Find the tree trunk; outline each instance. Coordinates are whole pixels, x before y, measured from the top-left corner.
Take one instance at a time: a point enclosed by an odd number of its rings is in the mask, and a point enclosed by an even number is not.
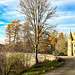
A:
[[[15,43],[15,39],[16,35],[14,35],[14,45]]]
[[[11,35],[9,35],[9,44],[11,44]]]
[[[36,45],[35,50],[35,55],[36,65],[38,62],[38,56],[37,55],[38,45]]]

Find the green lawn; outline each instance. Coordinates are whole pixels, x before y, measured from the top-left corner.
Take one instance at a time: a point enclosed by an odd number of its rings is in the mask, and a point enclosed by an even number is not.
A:
[[[47,61],[42,62],[32,66],[30,69],[24,70],[20,73],[18,75],[26,75],[26,74],[29,74],[29,75],[34,75],[38,73],[38,74],[46,73],[42,71],[45,71],[47,72],[53,70],[59,67],[64,64],[64,62],[62,64],[60,64],[62,61],[49,61],[47,60]],[[57,66],[58,64],[59,66]],[[60,65],[59,65],[60,64]]]

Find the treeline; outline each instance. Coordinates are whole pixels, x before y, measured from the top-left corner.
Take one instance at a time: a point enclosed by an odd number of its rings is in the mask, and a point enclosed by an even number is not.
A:
[[[9,25],[8,23],[6,30],[4,31],[6,31],[6,35],[7,39],[5,39],[5,47],[3,46],[5,49],[3,50],[9,51],[13,52],[11,51],[22,52],[35,52],[35,48],[34,39],[33,29],[30,25],[29,22],[25,22],[23,23],[19,21],[21,20],[14,20],[16,21],[12,21]],[[62,52],[64,53],[67,52],[67,38],[66,34],[63,34],[63,32],[59,33],[57,31],[53,30],[54,31],[49,32],[51,31],[44,31],[43,35],[40,37],[38,48],[38,53],[47,53],[52,54],[53,53],[58,54]],[[40,36],[42,32],[42,31],[41,29],[40,33],[41,31]],[[42,28],[41,25],[40,28]]]

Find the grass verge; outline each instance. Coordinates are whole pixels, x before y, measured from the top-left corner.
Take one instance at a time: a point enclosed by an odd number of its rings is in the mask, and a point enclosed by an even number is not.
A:
[[[50,61],[46,60],[46,61],[33,65],[31,68],[23,70],[23,71],[16,75],[38,75],[49,72],[50,71],[54,70],[64,65],[64,62],[62,61]]]

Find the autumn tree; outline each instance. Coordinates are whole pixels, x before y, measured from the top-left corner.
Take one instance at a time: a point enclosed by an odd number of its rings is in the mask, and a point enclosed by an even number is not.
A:
[[[9,44],[13,43],[11,42],[18,43],[20,39],[21,26],[20,21],[21,20],[14,20],[16,21],[12,21],[9,25],[8,23],[6,30],[6,35],[9,40]]]
[[[26,23],[22,24],[22,37],[24,42],[29,42],[30,40],[31,37],[32,39],[32,33],[31,35],[32,28],[33,27],[29,26],[29,22],[24,22]]]
[[[24,22],[22,25],[22,32],[23,44],[24,46],[23,47],[26,52],[31,52],[33,48],[33,44],[32,39],[33,37],[32,28],[29,23],[30,22]]]
[[[18,44],[20,40],[21,31],[21,27],[20,20],[16,20],[11,22],[12,23],[12,27],[13,39],[14,39],[13,42]]]
[[[57,43],[57,36],[58,32],[55,30],[51,31],[53,32],[47,32],[46,30],[40,39],[41,39],[39,46],[40,46],[40,51],[44,52],[42,53],[47,53],[52,54],[55,49],[55,47]]]
[[[37,63],[38,63],[37,53],[39,42],[40,37],[41,37],[43,32],[48,29],[50,28],[53,29],[51,28],[55,26],[49,25],[47,24],[47,20],[53,18],[51,17],[55,17],[56,8],[58,7],[54,7],[54,9],[51,5],[51,3],[46,0],[20,0],[19,6],[20,4],[20,10],[21,8],[20,12],[25,15],[26,16],[24,16],[27,21],[29,21],[29,22],[31,25],[33,29],[34,39],[35,53],[36,64]],[[41,29],[40,27],[41,24]],[[42,33],[41,31],[42,29]]]
[[[48,30],[47,32],[46,30],[42,35],[39,40],[38,51],[40,53],[47,53],[45,54],[50,53],[50,49],[48,45],[50,44],[50,42],[48,38],[49,34]],[[39,35],[40,35],[40,34],[39,33]]]
[[[57,35],[59,33],[55,30],[53,30],[49,35],[48,39],[49,39],[51,47],[51,50],[54,51],[55,49],[55,47],[57,43]]]
[[[12,41],[12,39],[11,41],[12,35],[12,23],[10,23],[9,25],[8,23],[6,30],[5,29],[6,33],[7,41],[10,45]]]
[[[60,52],[67,51],[67,39],[66,35],[62,34],[64,33],[63,32],[59,33],[59,34],[57,38],[56,50],[58,50]]]
[[[10,51],[18,50],[16,51],[20,50],[18,48],[16,49],[14,48],[18,47],[19,42],[20,44],[21,38],[21,30],[22,28],[21,27],[20,20],[16,20],[14,21],[13,21],[7,25],[7,27],[5,31],[6,31],[6,36],[7,38],[5,40],[6,47],[5,45],[6,50],[9,50],[7,51],[11,50]]]

